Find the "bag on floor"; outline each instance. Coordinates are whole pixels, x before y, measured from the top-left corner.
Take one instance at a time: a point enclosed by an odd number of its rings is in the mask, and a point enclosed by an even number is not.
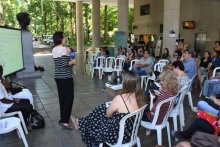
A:
[[[38,129],[46,127],[45,126],[45,124],[43,116],[39,114],[36,110],[32,110],[32,113],[31,111],[30,115],[28,119],[29,125],[28,129],[31,129],[29,130],[34,129]]]

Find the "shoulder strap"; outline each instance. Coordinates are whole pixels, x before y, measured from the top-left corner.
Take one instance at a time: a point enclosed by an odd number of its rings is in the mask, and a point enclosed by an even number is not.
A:
[[[124,99],[120,93],[120,95],[127,109],[128,113],[130,113],[126,104],[124,100]]]

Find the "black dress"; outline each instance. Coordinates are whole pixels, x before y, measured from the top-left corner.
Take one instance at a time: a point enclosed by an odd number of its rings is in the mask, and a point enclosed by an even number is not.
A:
[[[128,109],[126,104],[125,104],[128,111],[128,113],[122,113],[116,112],[114,113],[112,118],[110,118],[106,117],[106,113],[107,107],[105,103],[96,107],[88,116],[84,118],[84,117],[78,119],[79,125],[79,130],[81,133],[83,143],[84,142],[90,147],[98,147],[100,143],[104,143],[107,142],[111,144],[116,144],[118,139],[119,131],[119,124],[121,119],[126,115],[130,113]],[[127,119],[125,125],[125,130],[124,134],[123,143],[126,143],[130,141],[130,137],[132,132],[134,117]]]

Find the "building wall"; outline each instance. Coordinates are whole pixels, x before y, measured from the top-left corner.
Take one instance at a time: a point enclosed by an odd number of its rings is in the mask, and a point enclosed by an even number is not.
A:
[[[220,22],[220,0],[181,0],[180,21],[180,38],[184,38],[185,42],[189,43],[194,49],[194,42],[195,34],[198,33],[206,33],[206,50],[210,50],[214,47],[214,43],[216,40],[220,40],[219,38]],[[133,30],[135,35],[149,34],[155,34],[158,39],[159,33],[159,28],[160,24],[163,24],[163,18],[164,0],[138,0],[134,1],[134,25],[138,27],[137,28]],[[148,15],[140,16],[140,6],[144,5],[146,4],[150,4],[150,15]],[[194,20],[195,24],[195,29],[183,29],[182,25],[182,21],[192,21],[190,20]]]

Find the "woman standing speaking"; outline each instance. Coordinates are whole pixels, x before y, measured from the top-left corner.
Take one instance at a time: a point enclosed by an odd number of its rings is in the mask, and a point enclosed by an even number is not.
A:
[[[52,49],[52,53],[54,61],[55,67],[55,72],[54,76],[56,83],[58,91],[59,102],[60,108],[60,117],[59,124],[68,129],[72,129],[72,125],[69,125],[69,121],[72,109],[73,102],[74,96],[74,87],[72,74],[72,66],[77,62],[74,60],[70,60],[70,56],[69,55],[70,49],[62,45],[66,44],[66,39],[63,32],[55,32],[53,36],[54,46]]]

